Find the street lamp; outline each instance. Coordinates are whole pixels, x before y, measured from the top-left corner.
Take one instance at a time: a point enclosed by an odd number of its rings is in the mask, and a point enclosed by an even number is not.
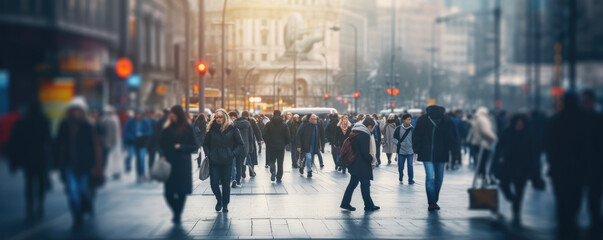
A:
[[[249,95],[249,87],[247,87],[247,78],[249,75],[256,67],[254,66],[255,67],[251,67],[246,73],[244,78],[244,82],[243,87],[247,89],[247,91],[246,95]],[[247,97],[246,99],[248,99]],[[249,106],[248,108],[250,108]],[[249,104],[250,106],[250,103]],[[244,107],[245,109],[245,106]]]
[[[328,94],[328,62],[326,53],[323,53],[321,54],[325,60],[325,90],[324,88],[325,94],[324,92],[325,100],[325,107],[327,106]]]
[[[276,100],[277,102],[276,95],[276,80],[280,73],[288,68],[288,66],[286,66],[282,68],[274,75],[273,82],[273,109],[275,105],[276,107]]]
[[[224,0],[222,15],[221,38],[221,89],[222,93],[221,91],[222,108],[225,108],[225,73],[224,75],[225,67],[225,16],[225,12],[227,4],[227,0]]]
[[[228,79],[229,74],[231,73],[232,69],[229,65],[228,67],[225,68],[227,69],[223,69],[226,71],[226,76]],[[235,103],[234,101],[235,106],[234,106],[236,109],[236,87],[235,90]],[[222,79],[224,79],[224,75],[222,75]]]
[[[354,53],[355,57],[354,58],[354,93],[358,92],[357,63],[358,58],[357,51],[358,46],[357,44],[358,40],[357,27],[351,24],[345,24],[348,26],[353,28],[354,30],[354,44],[355,48]],[[358,105],[357,103],[358,97],[354,98],[354,110],[356,114],[358,111]],[[330,28],[330,29],[334,31],[340,31],[341,29],[340,27],[334,26]]]

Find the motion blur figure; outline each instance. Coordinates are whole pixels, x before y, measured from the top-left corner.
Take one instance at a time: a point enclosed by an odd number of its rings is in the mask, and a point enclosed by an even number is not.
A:
[[[595,93],[591,90],[587,90],[582,93],[582,105],[586,120],[591,127],[589,138],[589,147],[592,151],[588,152],[587,160],[588,168],[586,184],[588,192],[588,206],[591,222],[591,227],[590,235],[592,239],[599,239],[603,238],[603,220],[601,216],[601,203],[603,191],[603,173],[601,173],[603,166],[603,117],[600,112],[597,112],[595,108]]]
[[[44,213],[44,205],[45,193],[50,184],[48,181],[48,170],[51,142],[49,121],[42,111],[38,102],[31,102],[27,110],[15,124],[10,137],[6,150],[10,161],[11,171],[18,169],[23,169],[25,180],[26,212],[27,222],[32,222],[41,219]]]
[[[152,133],[152,125],[149,119],[143,116],[141,111],[137,111],[134,118],[129,119],[126,123],[124,129],[124,140],[128,147],[128,154],[126,158],[126,172],[130,173],[131,165],[131,160],[136,154],[136,161],[138,180],[139,182],[146,179],[145,172],[145,161],[146,149],[148,142],[149,138]]]
[[[102,141],[103,150],[103,154],[105,158],[105,167],[108,175],[113,177],[113,179],[119,179],[123,170],[123,163],[121,147],[122,143],[121,138],[121,125],[113,107],[111,106],[105,106],[103,115],[100,120],[104,133]]]

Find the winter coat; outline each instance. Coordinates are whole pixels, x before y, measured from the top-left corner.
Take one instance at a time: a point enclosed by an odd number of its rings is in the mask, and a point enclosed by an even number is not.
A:
[[[297,121],[291,120],[293,121],[289,121],[287,124],[288,127],[290,132],[291,140],[290,144],[293,144],[293,146],[297,146],[297,143],[295,142],[297,137],[297,132],[301,124],[301,121]]]
[[[137,121],[136,118],[132,118],[127,121],[124,128],[124,140],[126,144],[136,144],[142,146],[146,146],[147,144],[148,137],[150,137],[153,131],[153,127],[150,120],[143,116],[140,121]],[[141,129],[140,136],[137,132],[138,128],[137,124],[142,124]]]
[[[262,131],[263,133],[263,128],[264,127],[260,128],[257,122],[253,118],[249,118],[248,121],[250,122],[253,132],[254,137],[255,139],[253,140],[260,142],[258,141],[263,141],[263,136]]]
[[[195,137],[198,143],[203,143],[204,141],[205,136],[207,132],[207,122],[199,118],[200,119],[195,120],[192,127],[193,128]]]
[[[339,125],[335,130],[335,136],[332,143],[331,144],[336,147],[339,148],[341,148],[346,138],[347,139],[348,138],[351,132],[352,128],[352,126],[348,126],[348,127],[345,133],[343,131]]]
[[[152,127],[152,132],[150,136],[149,135],[148,143],[147,147],[150,149],[155,149],[159,147],[160,142],[161,132],[163,128],[164,123],[162,123],[160,119],[149,119],[150,122]]]
[[[302,123],[297,132],[296,141],[296,148],[301,148],[301,152],[305,153],[309,153],[311,147],[313,133],[315,137],[314,142],[314,153],[318,153],[320,148],[323,144],[324,140],[323,131],[320,130],[321,126],[318,124],[312,124],[308,121]],[[315,128],[316,131],[315,134],[313,132]]]
[[[372,134],[375,140],[376,146],[378,148],[380,147],[382,139],[381,129],[380,126],[382,126],[380,122],[381,121],[376,121],[376,124],[373,129]]]
[[[497,137],[493,129],[492,123],[488,117],[488,110],[483,107],[478,108],[474,117],[471,124],[472,125],[471,144],[479,146],[484,142],[487,146],[491,146],[496,140],[497,142]]]
[[[418,118],[412,138],[412,144],[414,152],[418,154],[418,161],[448,162],[450,154],[454,161],[460,161],[460,142],[456,135],[456,130],[452,121],[449,117],[444,115],[444,108],[436,105],[432,105],[426,109],[427,114],[425,114]],[[431,122],[434,121],[437,127]]]
[[[180,132],[178,130],[178,126],[172,124],[161,131],[160,142],[161,155],[170,163],[171,167],[169,178],[164,184],[164,191],[167,193],[190,194],[192,193],[192,161],[191,154],[199,149],[199,145],[193,133],[193,128],[189,125],[187,123],[185,129]],[[180,143],[180,148],[175,150],[174,146]]]
[[[238,129],[244,144],[243,145],[243,151],[244,155],[243,158],[247,156],[249,154],[254,150],[254,148],[251,144],[255,144],[253,132],[251,124],[247,119],[241,117],[236,119],[232,122],[233,126],[234,126]]]
[[[118,146],[121,146],[121,127],[118,116],[112,111],[106,111],[104,115],[100,118],[100,124],[104,130],[104,136],[102,140],[103,146],[108,149],[112,149]]]
[[[371,165],[373,161],[373,156],[370,155],[370,133],[367,127],[362,124],[355,124],[350,135],[350,136],[354,136],[351,144],[352,148],[355,152],[355,158],[351,165],[348,166],[348,170],[351,175],[357,177],[361,179],[366,179],[373,180],[373,170]]]
[[[326,138],[331,145],[333,145],[335,140],[335,135],[338,128],[339,120],[340,119],[333,119],[328,122],[325,132]]]
[[[63,120],[60,125],[56,141],[56,149],[57,164],[61,169],[69,168],[77,176],[90,174],[97,161],[97,150],[94,141],[94,131],[92,125],[85,120]]]
[[[284,150],[286,144],[290,142],[291,137],[289,129],[285,124],[281,116],[275,116],[265,125],[263,133],[264,140],[268,149],[272,151]]]
[[[230,124],[224,132],[221,131],[221,126],[216,123],[214,123],[209,130],[204,139],[203,148],[204,152],[209,158],[210,164],[221,165],[232,165],[232,160],[236,157],[245,157],[247,153],[245,152],[244,143],[238,129]]]
[[[511,127],[508,127],[503,133],[499,143],[497,145],[499,152],[499,157],[503,159],[501,174],[501,178],[520,181],[529,178],[534,164],[531,163],[532,159],[531,153],[532,149],[532,140],[529,133],[526,128],[522,131],[517,131]]]
[[[397,147],[395,143],[393,141],[393,136],[397,125],[395,124],[395,120],[388,120],[381,130],[382,136],[383,134],[382,145],[383,145],[382,152],[387,153],[396,153]]]
[[[51,149],[50,122],[41,112],[38,114],[28,114],[16,121],[12,128],[11,134],[6,147],[6,151],[11,163],[11,168],[22,168],[27,172],[35,174],[45,174],[50,161]]]

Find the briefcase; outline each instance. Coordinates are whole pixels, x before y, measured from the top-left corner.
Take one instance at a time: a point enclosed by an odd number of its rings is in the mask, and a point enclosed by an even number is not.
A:
[[[469,209],[476,210],[487,210],[498,211],[498,190],[494,188],[489,189],[487,188],[472,188],[468,189],[469,197]]]

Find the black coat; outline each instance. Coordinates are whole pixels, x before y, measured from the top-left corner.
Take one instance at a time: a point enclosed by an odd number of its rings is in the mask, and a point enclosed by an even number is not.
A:
[[[293,144],[293,146],[296,146],[296,141],[295,143],[297,136],[297,132],[301,124],[301,121],[295,122],[297,121],[292,120],[286,123],[290,132],[290,138],[291,136],[290,144]]]
[[[338,128],[337,124],[339,123],[339,119],[332,119],[328,124],[325,130],[325,134],[328,141],[333,145],[335,141],[335,135],[336,131]],[[350,125],[349,127],[351,127]]]
[[[64,120],[60,124],[56,142],[56,154],[58,166],[62,168],[68,168],[72,170],[74,174],[78,175],[86,174],[90,174],[96,163],[96,150],[94,144],[94,136],[93,129],[90,123],[84,120],[76,121]]]
[[[263,126],[260,130],[260,128],[258,124],[255,120],[250,118],[251,119],[248,119],[252,127],[253,133],[255,137],[255,141],[263,141],[263,135],[262,137],[263,130]]]
[[[321,126],[318,124],[312,124],[308,121],[302,123],[297,132],[296,141],[296,148],[301,148],[301,152],[306,153],[310,152],[314,127],[316,130],[314,142],[314,152],[317,153],[319,152],[319,148],[323,145],[324,139],[323,135],[324,131],[321,131]]]
[[[161,132],[160,143],[161,155],[164,156],[171,166],[170,176],[163,186],[166,193],[171,193],[188,194],[192,193],[192,161],[191,154],[199,149],[199,145],[194,135],[192,126],[188,125],[180,132],[175,124],[172,124]],[[180,148],[176,150],[173,146],[180,143]]]
[[[501,178],[520,181],[525,180],[530,177],[534,164],[530,163],[533,159],[531,155],[532,147],[532,140],[528,130],[521,131],[517,131],[511,128],[513,127],[507,127],[502,134],[501,138],[497,146],[499,150],[500,156],[504,160],[502,165]]]
[[[202,144],[204,141],[205,136],[207,132],[207,122],[202,120],[203,119],[199,119],[194,121],[193,126],[194,134],[198,143]]]
[[[210,128],[205,138],[204,145],[203,143],[204,152],[209,158],[210,164],[221,165],[232,165],[232,160],[236,157],[241,157],[247,154],[244,150],[244,144],[238,129],[230,124],[224,132],[221,131],[221,126],[215,123]]]
[[[460,143],[458,138],[456,129],[453,122],[449,117],[444,115],[444,108],[439,106],[434,105],[427,108],[427,113],[418,118],[416,124],[412,137],[412,141],[413,151],[418,154],[418,161],[425,161],[446,162],[449,160],[449,156],[452,155],[453,160],[460,160]],[[432,120],[438,125],[435,127],[431,120]]]
[[[359,131],[355,131],[350,134],[355,135],[351,144],[352,148],[355,152],[355,158],[352,164],[348,166],[348,170],[350,174],[357,177],[361,179],[366,179],[373,180],[372,161],[373,158],[370,154],[370,135],[364,132]]]
[[[288,126],[283,122],[283,118],[279,116],[275,116],[265,125],[263,133],[264,140],[268,149],[272,151],[279,150],[284,150],[286,144],[290,142],[291,137]]]
[[[351,132],[352,126],[348,126],[346,133],[344,134],[341,128],[342,127],[336,127],[333,140],[331,143],[332,146],[335,146],[339,148],[343,145],[344,141],[348,138]]]
[[[590,137],[594,130],[583,112],[580,111],[576,108],[563,110],[554,115],[547,124],[544,134],[544,146],[549,164],[549,174],[554,179],[563,179],[567,183],[576,181],[580,182],[584,180],[588,167],[588,158],[592,155],[592,151]]]
[[[13,127],[10,138],[5,149],[10,160],[11,166],[21,168],[30,173],[36,173],[41,174],[46,173],[51,154],[50,149],[51,142],[50,131],[50,125],[49,120],[42,113],[38,114],[26,115],[17,121]]]
[[[252,144],[255,144],[253,132],[251,123],[246,119],[241,117],[242,118],[238,118],[233,121],[233,125],[238,129],[244,144],[243,145],[243,154],[242,158],[245,158],[246,156],[254,151],[254,146],[253,148]]]

